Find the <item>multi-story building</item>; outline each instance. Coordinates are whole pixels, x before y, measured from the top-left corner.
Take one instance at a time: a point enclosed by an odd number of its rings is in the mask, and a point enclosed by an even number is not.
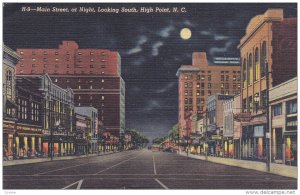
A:
[[[271,141],[271,161],[277,163],[284,163],[282,164],[297,166],[297,77],[294,78],[274,87],[270,89],[269,103],[270,107],[270,113]]]
[[[89,118],[86,116],[76,113],[76,110],[74,115],[75,119],[75,129],[76,133],[75,140],[75,154],[77,155],[86,154],[88,151],[88,142],[87,138],[88,128],[88,122]]]
[[[266,147],[267,143],[266,136],[269,131],[266,126],[267,124],[266,112],[268,100],[267,99],[267,89],[277,85],[292,78],[297,76],[297,18],[284,18],[282,9],[268,9],[264,14],[258,15],[251,19],[246,29],[246,34],[240,41],[238,47],[240,51],[242,66],[242,80],[241,103],[242,111],[247,112],[252,115],[252,120],[247,123],[242,123],[242,144],[243,150],[242,157],[250,159],[265,159],[267,154]],[[269,84],[267,81],[267,74],[269,77]]]
[[[14,146],[15,156],[17,159],[21,158],[25,158],[36,157],[41,156],[42,152],[43,124],[44,120],[43,118],[44,114],[43,110],[44,98],[42,94],[36,84],[35,81],[27,78],[23,78],[17,77],[16,82],[16,88],[17,116],[15,138]]]
[[[55,156],[70,155],[74,155],[74,142],[75,132],[73,131],[74,117],[74,94],[71,88],[63,89],[52,82],[51,78],[46,74],[44,75],[16,75],[17,79],[30,80],[31,85],[26,87],[24,82],[18,83],[18,87],[22,88],[26,88],[35,91],[39,91],[43,98],[42,107],[41,109],[42,113],[42,130],[43,134],[42,141],[42,152],[45,156],[53,154]],[[30,101],[23,103],[23,105],[26,105],[34,103],[34,101],[29,99]],[[25,109],[25,113],[29,116],[29,110]],[[51,146],[53,142],[53,148]]]
[[[99,132],[98,112],[96,108],[92,107],[75,107],[75,113],[88,117],[90,120],[89,128],[87,130],[87,137],[89,142],[88,145],[88,152],[90,153],[94,153],[98,151],[98,130]]]
[[[37,49],[21,48],[17,49],[18,54],[22,57],[16,68],[18,75],[39,75],[47,73],[51,78],[55,84],[65,89],[69,87],[73,89],[75,97],[75,106],[92,106],[98,109],[98,117],[103,123],[105,129],[116,136],[120,136],[125,128],[125,84],[121,76],[121,58],[118,52],[108,50],[91,48],[85,49],[80,48],[76,42],[72,41],[63,41],[58,48],[47,48]]]
[[[231,95],[216,94],[216,95],[209,96],[207,100],[207,115],[206,134],[208,145],[208,150],[209,154],[219,156],[223,156],[223,136],[224,131],[223,123],[224,125],[223,116],[224,108],[223,103],[228,100],[233,98],[235,96]]]
[[[226,95],[231,94],[238,94],[240,91],[240,66],[232,65],[214,65],[208,63],[207,57],[205,52],[194,52],[193,54],[192,65],[182,65],[178,70],[176,75],[178,76],[179,80],[179,110],[178,117],[179,131],[179,135],[181,138],[186,135],[185,123],[185,119],[187,114],[192,113],[193,115],[204,112],[206,109],[206,102],[208,97],[218,93]]]
[[[235,120],[235,116],[240,113],[240,94],[239,94],[237,95],[236,95],[231,99],[223,102],[223,132],[223,141],[224,157],[237,158],[239,158],[240,150],[240,121]]]
[[[17,108],[15,96],[16,96],[15,92],[16,90],[15,71],[16,65],[20,59],[20,56],[10,48],[4,45],[3,48],[3,64],[2,71],[3,101],[3,154],[4,160],[12,160],[14,151],[14,143],[16,127],[15,128],[16,114],[16,110]]]

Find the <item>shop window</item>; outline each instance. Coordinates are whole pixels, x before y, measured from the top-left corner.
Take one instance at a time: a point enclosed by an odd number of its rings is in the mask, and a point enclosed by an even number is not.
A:
[[[272,112],[273,116],[278,116],[282,114],[282,104],[277,104],[279,105],[274,105],[272,108]]]
[[[248,69],[248,77],[247,81],[248,79],[248,84],[252,84],[253,82],[253,66],[252,59],[253,61],[252,57],[252,53],[250,53],[249,55],[248,66],[249,64]]]
[[[266,47],[266,42],[264,41],[262,45],[261,52],[260,65],[260,69],[261,73],[260,71],[261,77],[267,76],[266,75],[265,69],[266,63],[266,58],[267,60],[266,56],[267,52]]]
[[[260,69],[259,60],[259,51],[257,47],[255,50],[255,75],[254,79],[255,81],[259,79],[260,70],[258,69]]]
[[[287,102],[287,114],[292,114],[297,113],[297,100],[294,100]]]

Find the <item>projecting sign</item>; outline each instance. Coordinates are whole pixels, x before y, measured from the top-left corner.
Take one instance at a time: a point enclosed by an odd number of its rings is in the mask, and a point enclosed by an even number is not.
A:
[[[240,65],[240,58],[236,57],[214,57],[213,59],[213,63],[216,64],[220,64],[224,65],[225,64],[236,65]]]

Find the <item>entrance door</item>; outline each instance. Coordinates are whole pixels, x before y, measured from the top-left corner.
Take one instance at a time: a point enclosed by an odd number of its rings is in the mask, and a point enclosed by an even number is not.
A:
[[[283,145],[282,129],[280,128],[276,128],[275,131],[275,136],[276,142],[275,140],[276,146],[275,144],[276,149],[275,156],[275,160],[282,160],[282,143]]]

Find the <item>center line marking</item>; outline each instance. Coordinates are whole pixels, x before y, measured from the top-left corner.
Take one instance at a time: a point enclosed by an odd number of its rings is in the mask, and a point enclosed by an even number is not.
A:
[[[156,178],[155,177],[155,181],[161,185],[164,189],[170,189],[166,186],[160,181]]]
[[[155,158],[154,160],[154,155],[152,153],[153,160],[153,164],[154,174],[157,175],[156,169]]]
[[[126,160],[120,162],[112,166],[102,170],[94,174],[95,175],[96,175],[103,172],[108,170],[114,167],[124,163],[130,160],[137,158],[140,154],[137,155],[137,156],[130,158]]]

